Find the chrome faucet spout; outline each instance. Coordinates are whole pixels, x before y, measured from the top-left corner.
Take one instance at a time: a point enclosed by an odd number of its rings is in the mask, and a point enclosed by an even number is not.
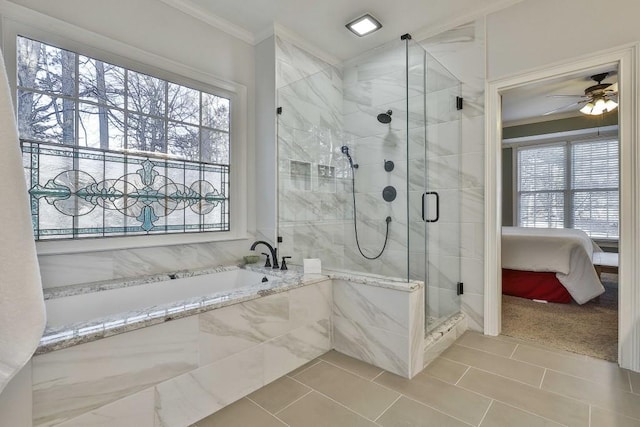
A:
[[[261,244],[267,247],[271,253],[271,257],[273,261],[273,265],[272,268],[275,269],[279,269],[277,253],[277,248],[274,248],[272,245],[265,241],[256,241],[251,245],[250,250],[255,250],[256,247]]]

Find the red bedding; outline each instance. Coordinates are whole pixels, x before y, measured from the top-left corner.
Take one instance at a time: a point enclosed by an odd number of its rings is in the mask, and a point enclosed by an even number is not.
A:
[[[544,300],[549,302],[566,303],[570,303],[572,299],[566,288],[558,281],[555,273],[551,272],[536,272],[506,269],[502,269],[502,294],[531,299]]]

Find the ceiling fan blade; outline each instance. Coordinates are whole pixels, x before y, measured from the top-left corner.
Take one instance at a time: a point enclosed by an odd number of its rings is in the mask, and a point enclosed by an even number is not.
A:
[[[574,106],[578,106],[581,104],[587,102],[585,101],[578,101],[552,110],[544,113],[543,116],[545,116],[564,110]]]
[[[553,94],[551,95],[545,95],[548,97],[555,97],[559,98],[564,97],[571,97],[576,98],[581,97],[585,97],[585,95],[581,95],[575,94],[576,95],[564,94]]]
[[[612,84],[604,90],[608,93],[611,92],[618,93],[618,84],[617,82]]]

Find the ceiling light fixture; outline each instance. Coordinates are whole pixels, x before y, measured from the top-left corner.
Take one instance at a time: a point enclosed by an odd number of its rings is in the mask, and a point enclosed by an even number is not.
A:
[[[585,106],[580,109],[580,112],[587,115],[600,115],[606,112],[610,112],[614,110],[618,107],[618,104],[614,101],[610,99],[606,100],[604,97],[600,97],[588,102]]]
[[[346,27],[355,34],[361,37],[369,34],[378,30],[382,27],[382,24],[372,16],[370,14],[366,14],[346,24]]]

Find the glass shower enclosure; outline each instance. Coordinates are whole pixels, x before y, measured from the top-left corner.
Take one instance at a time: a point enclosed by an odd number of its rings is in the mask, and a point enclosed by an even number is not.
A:
[[[278,210],[278,230],[280,254],[293,256],[292,264],[302,264],[303,258],[321,258],[324,269],[344,270],[399,279],[425,281],[426,333],[460,311],[461,219],[461,141],[460,82],[441,64],[407,35],[344,63],[339,69],[309,55],[291,54],[291,49],[280,48],[277,64]]]

